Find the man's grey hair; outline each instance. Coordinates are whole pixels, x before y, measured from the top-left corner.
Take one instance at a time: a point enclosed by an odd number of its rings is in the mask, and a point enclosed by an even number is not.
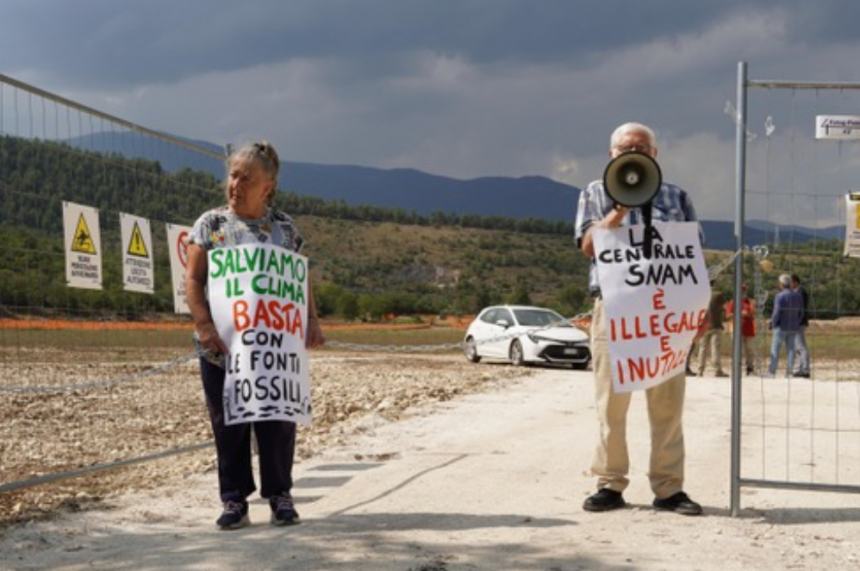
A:
[[[781,274],[778,279],[779,279],[779,282],[782,286],[787,288],[791,286],[791,276],[788,274]]]
[[[614,130],[610,139],[610,148],[615,148],[620,142],[625,135],[631,132],[638,132],[646,134],[652,147],[656,148],[656,134],[649,126],[636,122],[628,122],[621,125]]]

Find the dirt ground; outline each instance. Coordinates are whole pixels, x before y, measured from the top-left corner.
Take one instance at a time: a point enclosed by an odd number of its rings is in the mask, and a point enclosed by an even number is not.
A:
[[[0,539],[0,569],[21,569],[323,569],[445,571],[487,569],[563,571],[590,569],[627,570],[685,570],[856,569],[860,564],[860,495],[743,488],[741,518],[728,517],[730,385],[726,378],[689,379],[685,412],[686,490],[705,506],[705,516],[694,518],[653,511],[646,476],[649,440],[643,394],[634,395],[628,422],[632,482],[625,495],[630,507],[603,515],[581,511],[582,499],[594,489],[588,469],[596,433],[590,372],[530,369],[531,376],[511,379],[519,371],[506,366],[461,367],[453,357],[426,358],[426,367],[413,370],[422,380],[449,375],[449,382],[473,371],[482,391],[441,402],[433,398],[385,418],[387,407],[346,419],[314,454],[297,464],[295,494],[303,524],[281,529],[268,525],[268,506],[252,497],[250,527],[231,533],[216,531],[212,522],[218,513],[215,473],[205,469],[176,477],[151,471],[157,485],[110,495],[98,508],[6,528]],[[855,383],[751,378],[744,382],[745,403],[742,474],[746,477],[860,484],[860,395]],[[333,355],[332,367],[369,374],[379,366]],[[400,356],[399,368],[408,370]]]
[[[175,351],[126,351],[122,358],[100,361],[67,351],[45,348],[37,350],[17,349],[15,357],[1,360],[4,386],[29,387],[76,385],[113,379],[121,381],[112,386],[88,388],[54,394],[0,394],[0,482],[8,482],[125,459],[209,441],[211,437],[196,361],[186,361],[161,373],[130,381],[122,380],[177,356]],[[299,430],[297,457],[307,458],[353,434],[352,421],[370,415],[396,421],[406,409],[430,401],[446,401],[458,395],[475,391],[531,373],[525,370],[489,365],[471,365],[458,355],[415,354],[410,356],[322,351],[312,356],[313,426]],[[215,469],[214,449],[206,449],[148,463],[0,495],[0,525],[50,516],[58,510],[78,510],[95,505],[120,493],[151,488]]]

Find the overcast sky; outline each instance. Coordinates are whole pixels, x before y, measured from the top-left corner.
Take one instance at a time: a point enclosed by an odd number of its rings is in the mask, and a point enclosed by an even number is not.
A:
[[[748,60],[751,78],[860,81],[860,4],[857,0],[775,1],[607,0],[585,1],[442,0],[330,1],[5,0],[0,6],[0,72],[152,128],[221,144],[263,138],[273,141],[285,160],[414,168],[455,177],[543,175],[582,187],[602,174],[610,131],[621,122],[639,119],[658,131],[664,176],[690,189],[702,217],[730,219],[733,213],[734,125],[725,103],[734,101],[737,60]],[[770,193],[789,192],[792,200],[751,199],[752,214],[812,225],[836,222],[838,195],[860,176],[860,142],[841,144],[812,141],[814,113],[860,113],[860,92],[826,93],[759,92],[751,93],[750,185]],[[804,192],[823,194],[829,202],[807,212]],[[770,114],[776,129],[767,137],[763,121]]]

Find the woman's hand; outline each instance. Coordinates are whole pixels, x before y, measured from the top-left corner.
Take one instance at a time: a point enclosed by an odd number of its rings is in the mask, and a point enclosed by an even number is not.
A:
[[[196,330],[200,344],[203,348],[212,352],[219,352],[223,354],[229,353],[229,350],[226,345],[220,337],[213,322],[212,322],[196,327]]]
[[[306,348],[311,349],[319,347],[326,343],[320,326],[319,319],[315,317],[311,317],[309,320],[305,341],[306,341]]]

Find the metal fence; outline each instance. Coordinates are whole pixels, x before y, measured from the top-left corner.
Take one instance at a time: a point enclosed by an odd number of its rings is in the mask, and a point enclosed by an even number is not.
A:
[[[187,316],[174,315],[165,223],[190,225],[197,216],[182,206],[189,194],[213,206],[223,201],[216,174],[223,171],[224,150],[201,145],[127,121],[0,74],[0,299],[0,417],[0,493],[209,446],[209,436],[197,385],[190,340],[191,326]],[[99,209],[104,284],[101,290],[77,289],[65,286],[62,201],[73,201]],[[123,290],[121,271],[120,212],[146,217],[151,222],[155,285],[153,295]]]
[[[842,257],[838,225],[845,223],[844,196],[855,188],[858,172],[858,142],[814,139],[815,115],[847,113],[857,109],[860,83],[775,81],[748,79],[746,62],[738,65],[737,106],[726,105],[736,116],[736,194],[735,233],[739,251],[752,242],[757,246],[735,260],[734,305],[741,308],[741,284],[749,284],[758,305],[758,325],[755,348],[758,358],[756,375],[745,375],[740,335],[734,335],[732,350],[731,514],[739,514],[742,488],[766,488],[860,493],[860,350],[854,341],[860,331],[856,308],[858,260]],[[798,273],[810,296],[808,313],[812,320],[806,331],[811,361],[810,378],[796,376],[786,367],[784,351],[775,376],[767,374],[771,338],[766,328],[778,273]],[[735,312],[733,331],[741,331],[741,312]],[[748,91],[754,89],[758,95],[751,106],[748,101]]]

